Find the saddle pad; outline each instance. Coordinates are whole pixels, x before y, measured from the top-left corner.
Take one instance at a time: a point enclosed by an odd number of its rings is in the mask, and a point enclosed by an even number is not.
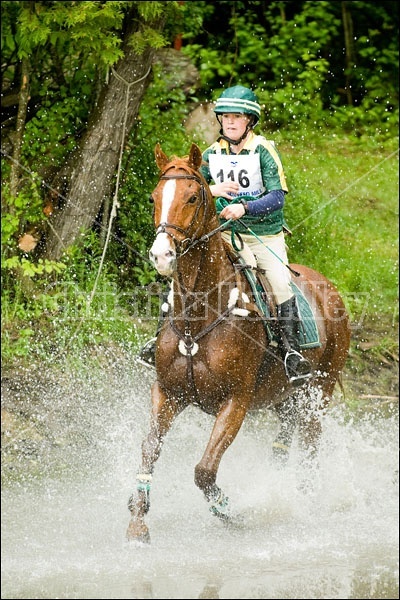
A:
[[[313,312],[312,311],[310,304],[296,284],[292,280],[291,285],[297,300],[297,304],[302,325],[298,339],[301,349],[312,348],[321,346],[318,330]]]
[[[292,280],[291,285],[296,298],[301,322],[302,326],[299,333],[298,340],[300,349],[307,349],[321,346],[318,330],[313,312],[309,303],[297,285]],[[267,319],[271,317],[269,307],[262,297],[262,288],[257,281],[252,269],[243,269],[253,292],[256,304]],[[277,341],[271,328],[266,320],[264,323],[267,333],[271,340]],[[239,262],[244,263],[244,261],[240,258]]]

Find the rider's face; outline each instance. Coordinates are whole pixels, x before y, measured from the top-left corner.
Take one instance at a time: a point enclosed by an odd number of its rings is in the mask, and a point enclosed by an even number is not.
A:
[[[239,139],[244,133],[249,122],[249,116],[244,114],[228,113],[223,113],[222,116],[222,124],[223,134],[232,139],[235,140]]]

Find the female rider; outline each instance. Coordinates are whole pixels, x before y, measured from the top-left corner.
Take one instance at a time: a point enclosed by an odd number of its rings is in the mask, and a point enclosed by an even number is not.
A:
[[[249,88],[238,85],[226,89],[217,100],[214,111],[221,127],[220,138],[202,153],[204,164],[200,169],[210,187],[211,193],[216,199],[216,208],[222,222],[232,218],[234,230],[239,233],[244,243],[243,249],[239,251],[246,263],[263,271],[271,287],[277,309],[277,314],[281,332],[286,341],[282,346],[281,351],[288,377],[293,384],[300,385],[311,376],[310,363],[299,352],[298,336],[300,323],[296,299],[292,288],[284,234],[289,232],[284,219],[283,210],[287,188],[282,162],[274,143],[253,131],[259,120],[261,111],[257,97]],[[227,241],[232,241],[229,229],[223,235]]]

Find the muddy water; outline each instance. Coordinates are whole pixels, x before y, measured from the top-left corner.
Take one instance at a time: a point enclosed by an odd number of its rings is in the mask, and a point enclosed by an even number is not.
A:
[[[154,475],[149,517],[151,544],[146,546],[126,542],[125,534],[129,519],[127,500],[133,488],[141,441],[147,427],[151,375],[135,369],[81,378],[67,374],[61,384],[41,393],[35,404],[37,421],[51,428],[51,440],[37,439],[29,451],[17,451],[23,435],[9,441],[18,457],[17,465],[4,464],[2,496],[2,598],[70,598],[93,599],[166,598],[361,599],[398,598],[398,411],[384,417],[374,410],[352,423],[338,405],[322,417],[324,429],[319,469],[310,474],[300,467],[296,439],[287,469],[280,471],[273,466],[270,447],[279,424],[269,411],[248,417],[234,444],[227,452],[221,464],[218,482],[231,499],[236,519],[227,526],[208,513],[208,507],[193,482],[193,469],[203,452],[213,420],[192,407],[180,416],[167,438]]]

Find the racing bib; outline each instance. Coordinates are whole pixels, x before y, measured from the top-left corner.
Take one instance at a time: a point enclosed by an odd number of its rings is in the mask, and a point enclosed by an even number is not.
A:
[[[232,181],[239,184],[239,193],[231,195],[234,197],[238,195],[258,196],[266,190],[263,184],[260,166],[260,155],[255,153],[248,155],[233,155],[209,154],[209,166],[211,175],[213,180],[216,184],[228,181]]]

